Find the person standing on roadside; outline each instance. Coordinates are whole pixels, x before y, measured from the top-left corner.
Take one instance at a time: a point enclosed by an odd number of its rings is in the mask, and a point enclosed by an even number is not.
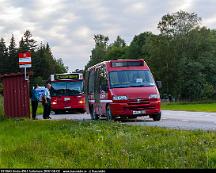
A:
[[[42,96],[43,109],[44,107],[43,112],[43,118],[46,119],[51,119],[50,115],[51,109],[51,98],[50,94],[51,84],[48,83],[46,86],[44,94],[43,98]]]
[[[39,87],[38,84],[35,84],[32,90],[32,91],[31,95],[32,93],[31,99],[32,113],[32,119],[35,120],[36,118],[36,114],[38,106],[39,99],[39,95],[37,91],[35,90]]]

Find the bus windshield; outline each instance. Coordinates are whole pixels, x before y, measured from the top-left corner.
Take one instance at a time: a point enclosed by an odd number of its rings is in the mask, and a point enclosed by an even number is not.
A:
[[[110,81],[110,88],[119,88],[136,87],[140,87],[155,86],[155,82],[151,73],[149,70],[126,70],[122,71],[113,71],[109,73]]]
[[[69,96],[78,95],[82,93],[83,91],[83,82],[81,81],[76,81],[70,82],[72,81],[65,82],[65,81],[63,82],[52,82],[51,96]]]

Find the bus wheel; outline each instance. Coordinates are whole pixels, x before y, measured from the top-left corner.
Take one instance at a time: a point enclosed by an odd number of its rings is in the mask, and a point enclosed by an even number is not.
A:
[[[84,109],[79,110],[80,113],[83,114],[86,112]]]
[[[55,112],[55,114],[59,114],[62,113],[58,110],[57,110],[53,112]]]
[[[132,119],[136,119],[138,117],[136,116],[130,116],[127,118]]]
[[[159,113],[152,116],[152,117],[154,121],[160,121],[161,117],[161,113]]]
[[[91,119],[94,120],[98,120],[99,118],[99,117],[96,113],[93,107],[92,108],[91,112],[90,110]]]
[[[106,116],[108,121],[112,120],[113,118],[112,113],[110,109],[110,105],[108,105],[106,109]]]

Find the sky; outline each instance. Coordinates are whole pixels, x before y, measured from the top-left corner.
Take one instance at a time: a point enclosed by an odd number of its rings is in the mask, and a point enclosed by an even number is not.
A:
[[[91,51],[94,47],[94,40],[93,38],[95,34],[102,34],[109,37],[109,43],[112,43],[118,35],[125,40],[127,44],[130,44],[134,36],[147,31],[157,34],[159,33],[157,26],[163,15],[170,14],[182,10],[192,13],[193,12],[202,18],[202,25],[212,29],[216,28],[216,0],[48,0],[0,0],[0,37],[4,38],[7,44],[8,44],[13,33],[17,45],[26,30],[30,30],[35,40],[40,44],[41,41],[45,43],[48,42],[55,58],[62,58],[65,65],[69,67],[69,72],[78,69],[83,69],[89,60]]]

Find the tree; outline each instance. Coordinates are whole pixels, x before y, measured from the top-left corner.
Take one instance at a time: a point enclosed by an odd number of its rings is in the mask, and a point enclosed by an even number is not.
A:
[[[107,46],[107,42],[109,41],[109,38],[106,36],[104,36],[100,34],[97,35],[94,35],[95,45],[95,49],[94,47],[92,51],[91,52],[90,59],[88,63],[85,67],[85,69],[100,62],[101,62],[105,59],[108,45]]]
[[[3,38],[0,39],[0,74],[9,73],[14,73],[19,71],[18,58],[18,53],[21,52],[25,51],[29,51],[31,52],[32,64],[32,68],[28,70],[34,71],[33,72],[33,76],[30,76],[30,84],[39,83],[41,84],[45,82],[51,74],[58,73],[63,73],[67,72],[68,68],[68,67],[64,65],[63,61],[61,58],[57,59],[53,56],[52,52],[48,43],[45,45],[41,42],[40,46],[39,47],[36,45],[36,41],[32,38],[32,36],[31,32],[27,30],[24,34],[19,43],[19,47],[17,49],[15,39],[13,33],[8,48],[6,46],[5,42]]]
[[[113,43],[108,46],[106,54],[104,60],[120,59],[123,59],[125,55],[127,49],[125,41],[119,36],[117,36],[116,40],[113,42],[115,43]]]
[[[139,58],[143,59],[147,57],[148,57],[148,53],[149,52],[145,51],[144,47],[147,42],[147,41],[153,34],[149,32],[146,32],[142,33],[134,37],[130,45],[127,50],[126,55],[125,59],[126,58],[133,59],[141,59]]]
[[[24,34],[24,43],[27,48],[27,50],[32,51],[30,52],[34,52],[36,47],[37,47],[36,42],[32,37],[32,35],[30,31],[28,30],[26,30]]]
[[[63,62],[61,58],[59,59],[55,59],[53,55],[49,45],[48,42],[45,46],[43,43],[41,43],[39,48],[34,53],[34,57],[32,64],[33,62],[33,66],[34,76],[37,77],[41,76],[44,81],[46,78],[47,80],[51,73],[52,74],[59,73],[63,73],[67,72],[68,68],[69,67],[64,66]]]
[[[19,43],[19,52],[27,51],[34,52],[37,46],[36,41],[32,38],[32,34],[31,33],[29,30],[26,30],[24,34]]]
[[[7,48],[5,44],[5,42],[3,38],[1,38],[0,41],[0,74],[6,73],[9,71],[8,62],[9,64],[7,52]]]
[[[68,71],[68,67],[64,65],[62,58],[58,58],[60,59],[55,59],[55,73],[66,73]]]
[[[94,35],[95,45],[96,43],[95,47],[101,47],[106,48],[107,47],[107,43],[109,40],[109,38],[108,37],[101,34],[97,34],[99,35]]]
[[[19,52],[27,51],[28,49],[24,42],[23,37],[22,37],[19,43]]]
[[[13,33],[10,41],[10,44],[8,48],[8,58],[10,62],[10,65],[8,66],[12,67],[10,69],[11,72],[17,72],[19,71],[18,56],[18,51],[16,47],[15,39]]]
[[[113,42],[115,43],[111,44],[111,48],[112,47],[124,48],[126,45],[125,41],[119,36],[117,36],[117,39]]]
[[[172,36],[182,34],[186,34],[193,29],[199,26],[201,21],[201,18],[197,16],[198,15],[194,13],[190,13],[183,11],[178,11],[178,12],[171,14],[167,14],[163,16],[161,21],[158,24],[158,28],[163,35]]]

